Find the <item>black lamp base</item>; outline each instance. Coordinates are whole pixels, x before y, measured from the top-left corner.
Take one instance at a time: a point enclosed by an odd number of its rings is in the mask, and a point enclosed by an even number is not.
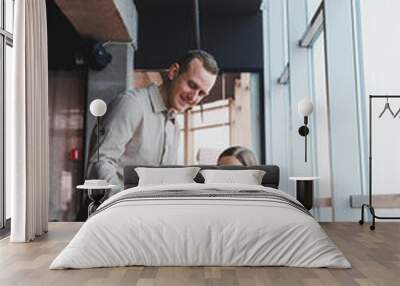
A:
[[[304,125],[305,126],[301,126],[298,130],[298,131],[301,136],[307,136],[309,133],[309,129],[308,127]]]

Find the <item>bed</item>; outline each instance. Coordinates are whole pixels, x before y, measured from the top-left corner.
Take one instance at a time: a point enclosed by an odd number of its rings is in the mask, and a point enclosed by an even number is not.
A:
[[[253,169],[265,170],[261,185],[205,183],[200,172],[195,178],[195,183],[138,186],[139,177],[135,170],[136,166],[127,166],[124,170],[124,178],[125,190],[107,199],[85,223],[71,241],[50,265],[50,269],[109,267],[136,265],[153,266],[277,266],[347,268],[352,266],[307,210],[291,196],[278,189],[279,181],[279,168],[275,166],[231,167],[200,166],[202,170],[219,168],[240,170]]]

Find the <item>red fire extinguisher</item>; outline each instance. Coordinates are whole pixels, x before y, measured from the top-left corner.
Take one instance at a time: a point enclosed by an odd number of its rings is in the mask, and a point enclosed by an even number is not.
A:
[[[70,149],[69,158],[72,161],[76,161],[81,159],[81,153],[79,149],[75,147],[74,147]]]
[[[76,161],[81,160],[81,151],[77,146],[80,144],[77,144],[77,138],[71,138],[71,141],[69,155],[69,159],[72,161]]]

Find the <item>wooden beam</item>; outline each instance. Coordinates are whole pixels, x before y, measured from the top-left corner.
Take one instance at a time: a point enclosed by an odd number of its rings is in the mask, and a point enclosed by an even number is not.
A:
[[[77,31],[83,36],[92,38],[101,41],[107,41],[130,42],[134,40],[130,34],[119,10],[113,0],[55,0],[56,3],[72,24]]]

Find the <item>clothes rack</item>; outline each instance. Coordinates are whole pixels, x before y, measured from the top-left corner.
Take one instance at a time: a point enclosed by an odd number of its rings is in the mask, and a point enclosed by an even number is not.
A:
[[[373,206],[372,199],[372,101],[376,98],[380,99],[381,98],[385,99],[394,98],[400,98],[400,95],[393,95],[389,96],[381,95],[370,95],[369,98],[369,197],[368,204],[363,204],[361,208],[361,218],[359,222],[361,226],[364,222],[364,210],[365,208],[369,209],[370,213],[372,217],[372,223],[370,226],[370,230],[375,230],[375,219],[389,220],[393,220],[400,219],[400,217],[392,217],[380,216],[376,215],[375,210]]]

